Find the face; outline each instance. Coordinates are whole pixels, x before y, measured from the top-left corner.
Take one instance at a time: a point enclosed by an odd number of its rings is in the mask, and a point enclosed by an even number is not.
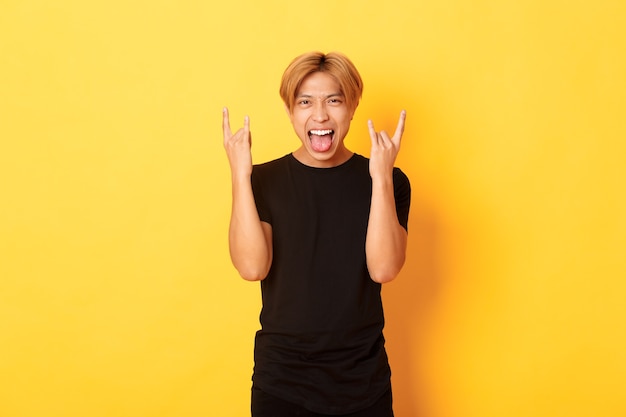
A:
[[[339,85],[331,75],[323,72],[315,72],[304,79],[298,92],[292,111],[288,111],[290,119],[296,133],[303,144],[292,155],[305,165],[324,168],[337,166],[348,160],[353,154],[344,145],[344,139],[348,132],[354,111],[347,106]]]

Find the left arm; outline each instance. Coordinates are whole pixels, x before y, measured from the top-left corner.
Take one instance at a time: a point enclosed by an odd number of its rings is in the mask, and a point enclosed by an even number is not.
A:
[[[401,138],[403,134],[406,112],[402,110],[395,134],[390,138],[386,131],[376,132],[371,119],[368,123],[372,144],[369,169],[372,180],[372,194],[370,212],[366,237],[366,256],[367,266],[372,280],[379,283],[385,283],[394,279],[400,271],[405,261],[407,242],[407,232],[400,224],[398,220],[394,195],[393,172],[396,157],[399,151]]]

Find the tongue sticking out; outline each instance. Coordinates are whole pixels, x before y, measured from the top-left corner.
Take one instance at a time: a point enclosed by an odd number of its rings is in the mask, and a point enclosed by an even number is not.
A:
[[[311,145],[314,151],[319,152],[325,152],[329,150],[332,144],[332,135],[328,134],[329,135],[318,136],[320,135],[310,135]]]

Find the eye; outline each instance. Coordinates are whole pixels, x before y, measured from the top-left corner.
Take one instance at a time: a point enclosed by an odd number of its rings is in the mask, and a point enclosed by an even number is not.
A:
[[[307,99],[300,99],[302,100],[298,100],[298,105],[304,106],[310,104],[310,101]]]
[[[342,100],[338,98],[330,98],[328,101],[329,104],[341,104],[342,102]]]

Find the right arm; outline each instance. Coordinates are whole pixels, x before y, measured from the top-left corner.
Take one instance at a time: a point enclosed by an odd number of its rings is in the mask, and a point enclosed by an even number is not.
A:
[[[252,167],[251,146],[251,137],[249,125],[249,119],[246,115],[243,127],[233,134],[230,128],[228,109],[224,108],[223,113],[223,122],[224,144],[231,170],[232,188],[232,207],[229,230],[229,246],[231,259],[234,266],[245,280],[254,281],[263,280],[269,271],[272,261],[272,232],[271,225],[260,220],[254,199],[251,182]]]

